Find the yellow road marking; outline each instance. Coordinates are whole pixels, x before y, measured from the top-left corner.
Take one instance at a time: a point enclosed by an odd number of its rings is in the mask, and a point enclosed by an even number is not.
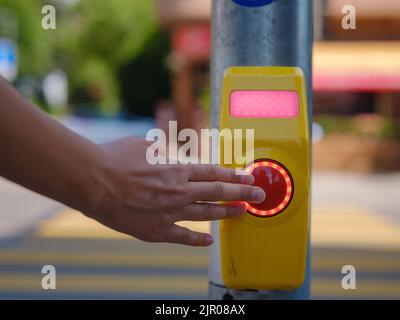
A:
[[[356,282],[356,290],[344,290],[341,286],[341,282],[333,280],[327,280],[318,278],[316,281],[312,281],[311,286],[311,296],[324,296],[350,298],[352,297],[357,298],[357,296],[366,297],[373,297],[375,298],[380,296],[385,297],[391,297],[395,298],[400,299],[400,281],[390,281],[384,282],[382,281],[360,280]]]
[[[312,229],[311,240],[313,245],[330,247],[334,246],[339,247],[382,249],[382,248],[399,250],[400,246],[400,226],[392,224],[380,216],[362,207],[348,206],[327,206],[314,208],[312,216]],[[40,238],[82,238],[128,239],[129,237],[105,227],[75,211],[67,209],[60,214],[42,223],[39,227],[37,234]],[[194,230],[202,232],[209,232],[209,222],[183,222],[179,224]]]
[[[334,207],[331,206],[327,207],[321,207],[315,208],[315,212],[312,216],[312,232],[311,239],[312,243],[319,246],[376,249],[387,249],[400,250],[400,226],[391,223],[384,218],[371,212],[367,209],[354,206],[340,206]]]
[[[132,239],[130,236],[120,233],[102,225],[94,220],[89,218],[78,212],[70,209],[64,209],[61,213],[41,223],[37,234],[41,238],[80,238],[84,239],[89,238],[120,239]],[[199,222],[181,222],[178,224],[184,226],[196,231],[203,232],[209,232],[209,223]]]
[[[95,275],[65,275],[58,273],[56,280],[56,287],[57,291],[66,292],[98,292],[105,293],[116,292],[123,293],[127,292],[131,293],[135,293],[180,294],[203,294],[207,292],[208,281],[206,276],[193,276],[189,277],[183,276],[149,276],[145,277],[141,276]],[[8,273],[10,274],[0,274],[0,290],[8,292],[17,292],[22,290],[25,292],[41,290],[41,275],[29,275]]]
[[[312,244],[321,247],[388,250],[400,253],[400,227],[390,223],[380,216],[360,207],[343,206],[331,207],[316,207],[312,216]],[[167,254],[161,250],[135,252],[135,242],[132,249],[115,252],[88,251],[84,248],[79,251],[35,251],[24,249],[0,250],[0,264],[5,265],[40,265],[49,264],[66,266],[113,267],[207,268],[208,258],[204,251],[200,254],[184,253]],[[57,290],[64,292],[115,292],[171,294],[205,294],[207,290],[207,276],[148,275],[88,274],[65,274],[57,273]],[[57,238],[75,239],[128,239],[129,237],[109,229],[75,211],[67,209],[60,214],[42,223],[35,236],[49,240]],[[328,251],[313,255],[312,266],[313,271],[337,272],[340,280],[340,268],[346,264],[354,265],[358,271],[377,273],[390,272],[400,272],[400,255],[380,254],[371,253],[357,256],[344,252],[339,252],[336,256]],[[332,297],[389,297],[400,298],[400,280],[360,279],[357,283],[357,290],[343,290],[340,285],[340,281],[318,277],[312,283],[312,295]],[[6,272],[0,274],[0,290],[4,292],[33,291],[41,290],[41,274]],[[193,223],[183,222],[184,226],[203,232],[209,232],[209,223]]]
[[[312,256],[312,260],[311,265],[312,271],[335,271],[340,272],[342,267],[345,265],[353,265],[358,271],[379,273],[386,272],[400,272],[400,257],[391,259],[382,259],[374,258],[373,254],[367,258],[358,258],[357,256],[351,257],[344,257],[340,255],[328,257],[319,257],[316,255]]]
[[[72,252],[43,252],[21,251],[12,251],[10,252],[0,252],[0,260],[2,265],[39,265],[48,264],[68,266],[84,266],[88,267],[92,266],[113,267],[151,267],[174,268],[207,268],[208,262],[208,258],[206,254],[199,255],[189,254],[172,254],[148,253],[147,254],[127,252],[104,254],[93,252],[76,253]],[[387,258],[383,259],[372,254],[367,257],[350,256],[346,255],[334,256],[322,256],[315,254],[312,259],[311,267],[313,271],[329,271],[340,272],[342,266],[349,264],[354,265],[357,270],[367,272],[399,272],[400,268],[400,256],[392,258]]]
[[[167,267],[189,267],[206,268],[208,263],[208,257],[205,255],[192,255],[138,254],[112,254],[80,253],[54,252],[49,253],[41,252],[19,252],[4,252],[0,253],[0,260],[2,264],[35,264],[39,265],[48,264],[70,266],[114,266],[135,267],[154,266],[166,268]]]
[[[57,292],[75,292],[128,293],[187,294],[205,294],[208,286],[206,276],[193,276],[189,277],[183,276],[149,276],[143,277],[107,275],[69,275],[57,274]],[[369,280],[357,281],[357,290],[345,290],[341,288],[340,280],[332,280],[318,279],[318,281],[313,281],[311,290],[312,296],[332,296],[351,297],[355,298],[360,297],[387,297],[400,298],[400,281],[392,281],[388,282]],[[0,275],[0,291],[7,292],[18,292],[20,291],[29,292],[41,290],[41,275],[25,275],[9,273]]]

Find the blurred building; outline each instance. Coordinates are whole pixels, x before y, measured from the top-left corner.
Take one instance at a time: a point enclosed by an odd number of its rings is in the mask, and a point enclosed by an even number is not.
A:
[[[335,116],[354,118],[354,122],[350,126],[360,134],[348,148],[352,155],[341,158],[343,145],[349,137],[341,137],[342,140],[326,144],[323,140],[316,149],[316,154],[322,149],[315,162],[316,167],[340,169],[357,169],[351,164],[351,159],[360,158],[362,171],[369,170],[378,164],[379,170],[400,169],[400,152],[398,142],[381,142],[381,136],[397,137],[392,120],[400,117],[400,44],[400,1],[396,0],[377,1],[367,0],[316,0],[315,5],[315,34],[313,87],[315,94],[315,104],[314,108],[317,120],[319,115]],[[211,0],[155,0],[161,23],[171,31],[171,41],[173,50],[170,56],[169,63],[174,75],[174,98],[181,127],[192,127],[190,113],[202,91],[209,86],[209,61],[211,49],[210,22]],[[356,29],[343,29],[342,20],[347,15],[346,6],[354,6],[356,17]],[[374,157],[379,157],[383,147],[385,154],[385,161],[377,161]],[[357,145],[362,152],[357,155]],[[390,143],[382,147],[381,143]],[[364,114],[372,115],[366,118]],[[335,131],[341,131],[339,126]]]

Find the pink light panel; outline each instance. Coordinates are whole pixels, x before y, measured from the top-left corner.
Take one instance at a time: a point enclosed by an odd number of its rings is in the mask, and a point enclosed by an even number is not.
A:
[[[299,106],[298,95],[296,91],[273,91],[232,91],[230,98],[230,113],[233,117],[242,118],[292,118],[297,116],[299,112]]]

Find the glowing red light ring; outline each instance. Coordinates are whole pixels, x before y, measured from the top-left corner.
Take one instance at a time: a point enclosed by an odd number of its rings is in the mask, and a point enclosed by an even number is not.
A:
[[[246,171],[251,173],[255,168],[262,167],[269,167],[274,169],[278,171],[282,175],[285,180],[286,184],[286,193],[283,201],[279,205],[272,209],[268,210],[260,210],[253,207],[247,202],[245,202],[247,210],[251,213],[257,216],[265,217],[269,217],[277,215],[285,209],[291,200],[293,195],[293,185],[292,178],[286,169],[281,166],[275,162],[269,161],[259,161],[252,164],[245,168],[245,172]]]

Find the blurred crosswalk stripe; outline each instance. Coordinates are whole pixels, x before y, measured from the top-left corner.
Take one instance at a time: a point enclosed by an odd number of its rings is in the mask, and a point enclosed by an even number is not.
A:
[[[321,206],[313,208],[311,231],[311,243],[319,246],[374,249],[386,249],[400,250],[400,226],[373,212],[366,208],[355,205],[331,205],[329,206]]]
[[[117,254],[97,254],[93,252],[80,253],[66,252],[30,252],[20,251],[18,252],[6,252],[0,253],[0,262],[3,264],[33,264],[42,265],[45,263],[56,265],[72,265],[85,266],[100,265],[110,267],[122,266],[129,267],[136,267],[140,266],[145,267],[152,266],[175,267],[202,267],[206,268],[208,263],[208,257],[204,255],[184,255],[180,254],[172,255],[155,254],[154,252],[149,254],[133,254],[128,252]]]
[[[34,232],[20,242],[0,249],[0,298],[14,297],[49,298],[53,297],[114,298],[195,298],[207,296],[208,276],[207,278],[208,258],[206,249],[164,244],[148,244],[121,234],[107,228],[75,211],[68,209],[53,217],[42,222]],[[366,209],[353,206],[316,207],[317,213],[312,215],[312,298],[342,298],[346,299],[367,298],[377,298],[400,299],[400,248],[399,244],[400,228]],[[41,267],[45,264],[55,265],[57,272],[57,289],[55,293],[45,291],[41,289]],[[341,285],[341,268],[349,263],[357,269],[357,290],[342,290]],[[207,233],[209,227],[208,223],[195,223],[184,222],[184,226]]]
[[[194,277],[196,276],[185,277],[168,275],[164,276],[141,277],[137,275],[133,277],[128,277],[114,274],[78,275],[70,275],[62,274],[57,276],[57,293],[70,293],[89,292],[106,294],[123,294],[127,293],[144,294],[158,294],[156,295],[171,294],[204,295],[207,290],[207,280],[206,276]],[[320,278],[315,278],[312,284],[312,296],[320,298],[328,297],[347,298],[355,298],[359,297],[368,298],[380,297],[398,299],[399,297],[400,280],[388,281],[364,280],[358,281],[356,290],[344,290],[340,285],[340,281]],[[42,290],[40,286],[41,280],[41,274],[34,274],[36,275],[7,273],[0,275],[0,292],[23,292],[27,293],[32,292],[38,292]]]
[[[312,263],[311,263],[313,270],[317,271],[324,270],[340,270],[342,266],[351,264],[355,266],[359,270],[378,273],[389,272],[400,272],[400,253],[398,253],[397,258],[390,258],[386,257],[382,258],[371,252],[369,257],[346,256],[344,257],[331,253],[331,256],[327,257],[325,255],[322,257],[315,254],[312,259]]]
[[[352,290],[345,290],[340,286],[341,282],[339,281],[316,278],[312,283],[311,290],[312,296],[320,298],[328,297],[343,298],[343,299],[350,298],[354,299],[361,298],[377,298],[381,297],[384,299],[400,299],[400,280],[387,282],[367,280],[365,281],[358,281],[357,284],[356,289]]]
[[[111,275],[107,274],[102,275],[97,274],[93,276],[87,274],[83,275],[75,274],[76,275],[57,274],[56,283],[56,290],[59,292],[101,292],[105,294],[112,292],[126,293],[127,292],[153,293],[164,294],[201,294],[207,291],[207,284],[206,277],[202,276],[198,277],[193,276],[189,277],[173,276],[168,275],[164,276],[140,277],[137,276],[133,277],[119,276],[116,274]],[[41,275],[19,274],[8,273],[0,275],[0,291],[14,292],[23,290],[25,292],[41,290]]]
[[[120,239],[132,239],[130,236],[117,232],[106,227],[76,211],[69,209],[65,209],[59,214],[50,219],[43,221],[37,229],[37,236],[43,238],[78,238],[82,239],[91,238]],[[200,232],[209,232],[209,222],[180,222],[179,224]]]
[[[174,268],[180,267],[191,268],[202,268],[206,269],[208,264],[208,257],[205,255],[184,255],[180,254],[170,255],[165,255],[153,252],[148,254],[134,254],[129,252],[117,254],[113,253],[109,254],[102,254],[91,252],[82,253],[64,252],[49,252],[13,251],[13,252],[0,252],[0,265],[42,265],[46,263],[55,265],[89,267],[93,266],[114,267],[153,267]],[[348,256],[342,257],[334,257],[336,256],[325,257],[313,256],[312,262],[313,270],[326,271],[339,271],[342,265],[351,264],[361,270],[375,272],[400,272],[400,254],[395,258],[384,258],[374,255],[367,257]]]
[[[311,230],[311,240],[313,245],[332,247],[338,246],[358,248],[369,248],[400,249],[400,226],[389,221],[366,208],[353,205],[332,205],[330,206],[320,206],[313,208]],[[130,239],[129,236],[116,232],[73,210],[67,209],[60,214],[51,219],[44,221],[39,227],[37,231],[37,236],[41,238],[74,238],[85,239],[90,238],[101,239]],[[181,222],[180,224],[197,231],[205,232],[209,231],[209,222]]]

